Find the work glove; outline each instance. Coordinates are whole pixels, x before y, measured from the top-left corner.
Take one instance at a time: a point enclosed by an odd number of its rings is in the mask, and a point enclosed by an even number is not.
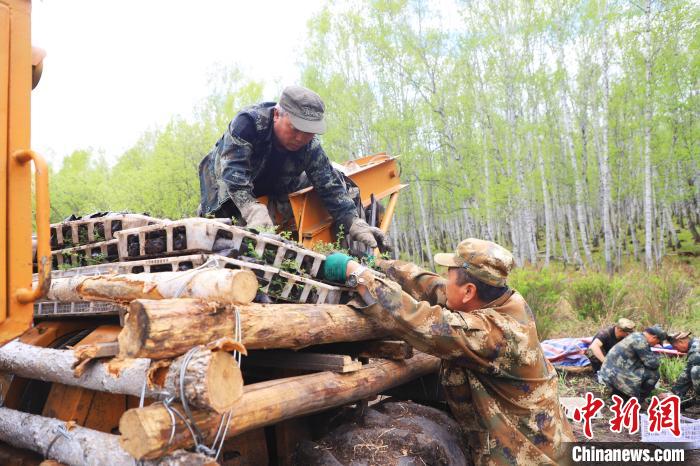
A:
[[[349,255],[341,253],[334,253],[327,256],[323,264],[323,275],[326,280],[338,283],[344,283],[346,280],[346,273],[347,265],[352,259]]]
[[[260,203],[255,202],[245,205],[241,210],[241,214],[246,223],[246,226],[250,228],[269,228],[273,226],[273,223],[271,219],[266,206]]]
[[[365,221],[358,217],[353,220],[348,233],[348,240],[351,250],[354,250],[353,242],[361,243],[366,248],[370,250],[379,247],[380,252],[384,252],[391,249],[387,236],[377,227],[372,227]]]

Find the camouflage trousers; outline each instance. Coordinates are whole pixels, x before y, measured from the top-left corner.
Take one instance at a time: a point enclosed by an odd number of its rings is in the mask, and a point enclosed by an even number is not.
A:
[[[634,383],[624,382],[620,380],[614,380],[607,384],[612,393],[620,396],[625,399],[632,397],[636,397],[641,402],[648,398],[652,391],[655,387],[660,377],[658,370],[645,369],[641,378],[635,378]]]
[[[694,398],[698,401],[700,401],[700,365],[697,365],[689,369],[682,372],[674,385],[673,392],[684,398]]]

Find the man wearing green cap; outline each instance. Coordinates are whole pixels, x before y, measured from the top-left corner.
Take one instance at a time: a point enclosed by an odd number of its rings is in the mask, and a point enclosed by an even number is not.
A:
[[[358,216],[357,210],[340,173],[333,169],[316,136],[325,132],[324,105],[320,97],[309,89],[299,86],[290,86],[285,88],[278,102],[265,102],[245,108],[238,113],[210,153],[200,162],[199,169],[201,197],[199,215],[227,218],[236,217],[252,228],[273,227],[273,222],[268,207],[257,201],[257,197],[267,195],[272,206],[284,217],[292,217],[287,195],[311,184],[338,226],[343,226],[349,241],[356,241],[368,248],[386,247],[386,239],[381,230],[370,226]]]
[[[651,393],[659,379],[660,358],[650,348],[659,344],[667,338],[666,333],[658,325],[647,327],[643,332],[634,332],[612,348],[605,358],[599,373],[599,379],[611,389],[613,393],[625,398],[636,397],[641,404]]]
[[[605,360],[605,356],[610,350],[614,346],[634,331],[635,323],[627,318],[620,318],[615,325],[601,330],[595,335],[586,353],[592,368],[596,374],[600,369],[602,364]]]
[[[394,282],[376,277],[362,265],[341,254],[329,255],[323,267],[327,279],[355,286],[364,302],[363,311],[386,325],[395,336],[405,340],[421,351],[440,357],[442,361],[441,380],[450,409],[463,431],[475,464],[560,464],[567,458],[564,442],[573,441],[572,431],[559,403],[556,371],[545,358],[540,346],[533,314],[522,296],[507,285],[507,277],[513,266],[513,258],[510,252],[493,242],[470,238],[460,242],[455,254],[437,254],[434,262],[449,268],[447,280],[407,262],[378,260],[378,264]]]

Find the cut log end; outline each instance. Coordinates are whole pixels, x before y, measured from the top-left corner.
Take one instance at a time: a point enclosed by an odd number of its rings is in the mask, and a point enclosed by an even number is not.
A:
[[[119,440],[121,446],[134,457],[139,460],[157,458],[160,454],[163,443],[149,435],[153,431],[146,426],[152,427],[165,421],[164,427],[168,427],[170,420],[158,420],[146,417],[142,418],[143,411],[133,409],[125,411],[120,420],[119,425],[119,429],[121,433]]]
[[[229,353],[221,351],[212,352],[211,360],[207,371],[206,380],[206,384],[211,408],[220,413],[228,411],[241,396],[243,392],[243,380],[241,372],[233,356]]]
[[[231,281],[234,285],[226,293],[231,302],[238,304],[247,304],[253,301],[257,293],[259,285],[258,280],[255,274],[248,270],[232,270],[230,272],[232,276]]]

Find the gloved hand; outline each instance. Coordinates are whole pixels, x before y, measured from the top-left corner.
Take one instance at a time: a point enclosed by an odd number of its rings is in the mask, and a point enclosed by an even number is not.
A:
[[[391,249],[387,236],[378,228],[369,226],[366,221],[363,220],[358,217],[353,220],[348,233],[348,241],[352,250],[352,242],[355,241],[363,244],[366,248],[371,249],[378,247],[381,253]]]
[[[334,253],[327,256],[323,266],[323,275],[326,280],[338,283],[344,283],[346,280],[346,271],[348,262],[352,260],[351,256],[341,253]]]
[[[273,223],[271,219],[266,206],[260,203],[255,202],[246,205],[241,210],[241,214],[246,223],[246,226],[250,228],[269,228],[273,226]]]

